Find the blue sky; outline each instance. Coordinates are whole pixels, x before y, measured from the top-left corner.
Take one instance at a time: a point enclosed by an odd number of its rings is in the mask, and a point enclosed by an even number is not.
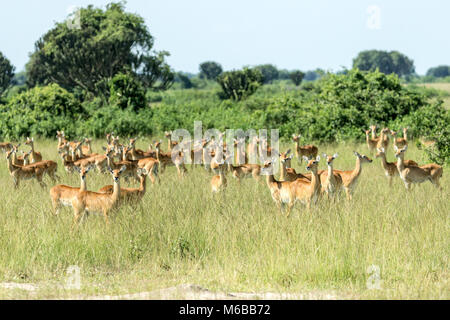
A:
[[[209,59],[221,63],[226,70],[240,68],[245,65],[272,63],[279,68],[309,70],[319,67],[323,69],[337,71],[343,66],[350,68],[354,57],[361,51],[369,49],[398,50],[413,59],[418,73],[423,75],[428,68],[442,64],[450,64],[450,20],[448,16],[450,9],[450,0],[409,1],[355,0],[332,1],[323,0],[258,0],[229,0],[225,1],[207,0],[146,0],[127,0],[127,10],[143,16],[155,41],[155,50],[166,50],[170,52],[169,64],[177,71],[197,72],[200,63]],[[88,5],[105,6],[110,0],[42,0],[38,1],[22,0],[7,1],[1,0],[0,9],[0,51],[10,59],[18,71],[23,69],[34,46],[34,42],[57,22],[66,19],[70,7]]]

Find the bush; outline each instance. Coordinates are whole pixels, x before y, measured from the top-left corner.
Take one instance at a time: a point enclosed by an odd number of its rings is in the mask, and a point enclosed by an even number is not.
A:
[[[263,78],[262,73],[258,70],[245,68],[242,70],[232,71],[226,72],[220,75],[217,80],[221,87],[222,91],[219,97],[226,99],[231,99],[239,101],[251,95],[261,86],[263,82]]]
[[[145,91],[140,82],[135,79],[132,75],[128,74],[118,74],[109,82],[110,92],[109,104],[118,106],[122,110],[126,109],[130,109],[134,111],[137,111],[147,106],[147,102],[146,98]]]
[[[17,139],[20,137],[34,135],[45,137],[54,137],[57,130],[64,130],[68,134],[73,134],[75,131],[75,122],[81,120],[85,114],[79,101],[76,100],[73,94],[67,91],[56,84],[52,84],[45,87],[36,87],[32,89],[16,95],[12,97],[6,105],[1,106],[0,133],[4,136]]]

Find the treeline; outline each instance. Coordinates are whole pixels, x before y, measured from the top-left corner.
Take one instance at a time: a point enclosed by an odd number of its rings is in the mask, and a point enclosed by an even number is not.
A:
[[[80,28],[74,28],[73,23],[59,22],[37,41],[24,73],[15,74],[12,64],[0,52],[0,134],[2,138],[16,140],[26,136],[54,137],[57,130],[63,130],[71,137],[101,137],[110,130],[122,136],[151,135],[178,128],[192,129],[194,121],[202,121],[205,128],[280,129],[281,136],[287,140],[293,133],[301,133],[305,139],[326,142],[349,140],[361,141],[364,137],[363,129],[374,123],[396,130],[408,125],[413,135],[421,135],[439,142],[432,156],[440,162],[449,161],[449,115],[442,102],[433,92],[400,85],[405,81],[410,81],[416,76],[413,61],[399,52],[364,51],[354,59],[354,69],[331,73],[318,69],[313,71],[281,70],[270,64],[247,67],[240,70],[224,71],[219,63],[210,60],[199,65],[199,73],[194,75],[174,71],[165,61],[169,53],[165,51],[157,52],[153,50],[154,40],[141,16],[126,12],[123,3],[111,3],[104,10],[90,6],[80,10]],[[426,77],[448,77],[448,68],[441,66],[430,70]]]

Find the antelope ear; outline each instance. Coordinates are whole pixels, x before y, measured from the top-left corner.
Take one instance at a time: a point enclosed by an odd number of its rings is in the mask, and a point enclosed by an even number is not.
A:
[[[394,146],[394,149],[397,153],[398,149],[398,148],[395,144]]]
[[[305,156],[301,157],[304,159],[302,160],[309,161],[309,158]]]
[[[319,156],[318,157],[317,155],[316,160],[318,163],[321,159],[321,157]]]
[[[338,153],[335,153],[333,156],[334,160],[335,159],[339,156]]]
[[[103,146],[102,145],[102,149],[105,151],[107,151],[107,148]]]
[[[119,172],[121,173],[125,171],[127,169],[126,165],[123,165],[120,170]]]
[[[358,152],[354,151],[354,155],[358,157],[360,157],[360,154]]]
[[[385,153],[385,150],[383,146],[380,150],[382,153]]]
[[[110,168],[112,167],[108,167],[107,169],[112,175],[114,173],[112,169]]]
[[[402,149],[402,151],[406,151],[408,147],[408,145],[404,145],[406,146]]]
[[[292,160],[293,156],[292,154],[288,159],[288,160]]]
[[[326,158],[327,158],[327,154],[325,153],[323,153],[323,157]]]
[[[79,173],[81,173],[81,171],[80,167],[76,166],[72,167]]]
[[[286,151],[286,155],[290,154],[291,153],[291,149],[289,149]]]

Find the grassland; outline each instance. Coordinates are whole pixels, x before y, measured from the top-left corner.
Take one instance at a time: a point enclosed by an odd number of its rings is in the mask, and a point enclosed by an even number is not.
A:
[[[448,109],[450,109],[450,83],[446,83],[444,82],[442,83],[426,83],[418,85],[418,86],[422,86],[426,88],[430,88],[439,90],[443,92],[444,92],[442,99],[444,102],[444,106]]]
[[[101,216],[90,216],[76,232],[69,231],[73,216],[71,209],[65,209],[58,217],[52,216],[48,190],[53,185],[47,180],[48,188],[42,190],[35,181],[25,182],[18,190],[14,190],[3,159],[0,169],[0,248],[0,282],[33,283],[41,287],[33,294],[20,290],[0,289],[0,298],[53,298],[142,292],[187,283],[194,283],[213,290],[240,292],[304,292],[320,290],[337,292],[341,297],[364,298],[449,299],[449,198],[450,182],[447,167],[442,180],[443,191],[439,192],[428,182],[417,186],[408,194],[398,178],[390,190],[379,160],[374,159],[374,163],[364,166],[352,203],[342,198],[334,204],[323,199],[309,212],[299,203],[289,219],[279,214],[265,184],[246,179],[240,186],[228,175],[229,185],[224,194],[212,197],[209,186],[210,176],[201,167],[189,171],[186,178],[180,182],[173,167],[163,174],[161,185],[150,186],[142,204],[135,209],[125,206],[114,214],[107,228]],[[367,154],[366,145],[319,145],[320,152],[339,152],[340,156],[335,162],[336,169],[353,169],[355,161],[352,150]],[[46,159],[58,159],[61,183],[79,186],[79,177],[64,172],[56,153],[56,141],[36,141],[36,147]],[[80,290],[66,290],[57,285],[65,283],[67,266],[80,266],[82,286]],[[367,268],[372,265],[380,266],[381,290],[368,290],[366,284],[368,280]],[[109,176],[91,173],[88,177],[88,189],[96,190],[112,181]],[[425,156],[412,145],[406,157],[425,164]],[[95,141],[93,150],[100,153],[102,141]],[[393,153],[391,149],[387,157],[393,162]],[[145,139],[137,147],[146,148]],[[294,162],[297,171],[305,169]]]

